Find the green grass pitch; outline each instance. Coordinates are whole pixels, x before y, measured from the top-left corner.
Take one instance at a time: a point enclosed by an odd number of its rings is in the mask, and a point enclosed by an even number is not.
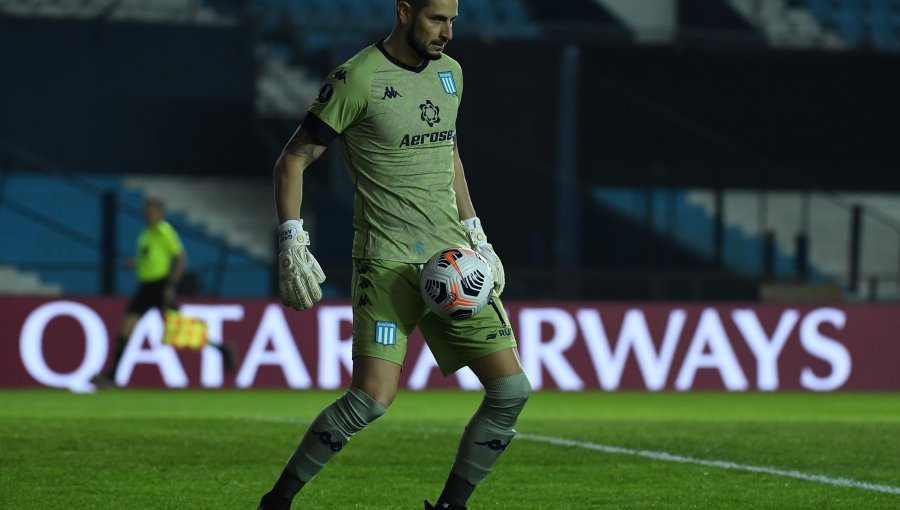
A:
[[[535,392],[519,421],[519,436],[469,502],[469,509],[678,509],[789,508],[900,509],[900,394],[723,393]],[[255,509],[260,496],[271,486],[310,420],[339,393],[314,391],[175,391],[119,390],[80,395],[50,390],[9,390],[0,392],[0,509]],[[440,493],[463,427],[480,400],[480,393],[452,391],[402,392],[386,416],[355,437],[299,496],[294,509],[422,509],[422,499],[433,499]]]

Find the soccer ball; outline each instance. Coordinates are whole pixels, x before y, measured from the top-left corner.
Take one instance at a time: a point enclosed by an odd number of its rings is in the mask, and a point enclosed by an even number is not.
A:
[[[458,246],[439,251],[429,259],[422,271],[420,281],[420,290],[425,303],[431,311],[445,318],[461,320],[472,317],[482,310],[489,302],[494,284],[494,279],[487,263],[481,255],[470,249]]]

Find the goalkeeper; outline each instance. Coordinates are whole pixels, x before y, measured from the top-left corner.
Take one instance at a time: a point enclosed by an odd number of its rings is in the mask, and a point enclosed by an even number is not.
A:
[[[312,253],[314,246],[300,216],[304,172],[335,138],[340,138],[343,158],[355,187],[352,296],[353,307],[352,382],[346,393],[324,409],[312,423],[271,490],[261,498],[259,510],[289,509],[294,498],[347,443],[351,436],[385,413],[395,397],[409,336],[418,326],[445,376],[468,365],[484,385],[485,397],[465,429],[444,488],[434,506],[426,500],[424,508],[463,509],[476,486],[485,479],[515,434],[514,426],[530,392],[530,384],[521,367],[514,338],[500,297],[505,283],[503,267],[486,236],[470,198],[455,132],[458,110],[463,93],[463,75],[458,63],[442,52],[451,38],[458,7],[456,0],[397,0],[395,27],[388,37],[364,49],[329,75],[304,120],[278,158],[274,172],[275,206],[279,222],[279,275],[282,303],[299,311],[311,308],[322,296],[320,285],[326,278]],[[466,321],[445,320],[427,311],[419,291],[419,277],[424,262],[437,251],[458,244],[470,245],[488,260],[496,283],[489,307]]]
[[[117,385],[115,378],[119,363],[135,326],[143,314],[156,307],[162,315],[168,310],[177,309],[177,288],[186,267],[186,255],[179,236],[170,223],[164,219],[164,206],[162,200],[151,197],[146,199],[142,213],[145,227],[137,239],[137,259],[127,261],[129,266],[134,265],[140,283],[139,288],[129,302],[125,313],[121,321],[113,358],[108,370],[93,377],[91,381],[100,386],[113,387]],[[230,371],[234,368],[234,345],[226,343],[221,344],[209,343],[222,353],[225,368]]]

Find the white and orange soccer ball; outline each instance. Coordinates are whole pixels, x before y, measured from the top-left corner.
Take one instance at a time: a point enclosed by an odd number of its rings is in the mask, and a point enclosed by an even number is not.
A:
[[[482,310],[489,302],[494,284],[494,278],[487,263],[481,255],[468,248],[457,246],[439,251],[429,259],[422,271],[420,279],[420,290],[425,303],[431,311],[446,318],[459,320],[472,317]]]

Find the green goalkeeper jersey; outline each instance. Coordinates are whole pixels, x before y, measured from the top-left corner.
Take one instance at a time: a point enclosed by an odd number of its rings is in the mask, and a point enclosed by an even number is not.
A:
[[[322,86],[302,125],[318,141],[326,144],[339,135],[344,162],[355,188],[353,257],[415,263],[425,262],[434,253],[449,246],[468,243],[460,224],[454,189],[454,135],[463,86],[461,66],[447,55],[413,69],[391,57],[379,43],[364,49],[331,73]]]

